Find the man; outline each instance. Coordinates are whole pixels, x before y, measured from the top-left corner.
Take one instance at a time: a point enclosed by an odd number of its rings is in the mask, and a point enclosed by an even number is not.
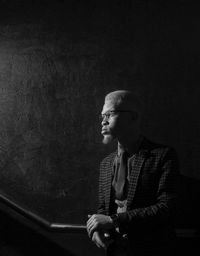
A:
[[[102,161],[100,166],[99,187],[99,205],[97,214],[90,215],[87,224],[88,235],[98,247],[106,249],[107,255],[150,255],[154,256],[171,255],[171,251],[174,239],[173,218],[176,203],[177,193],[178,163],[175,151],[170,147],[156,144],[151,142],[142,136],[140,132],[140,126],[142,111],[142,107],[138,98],[130,91],[121,90],[109,93],[106,97],[102,112],[102,127],[103,143],[108,144],[117,138],[118,144],[118,150],[108,156]]]

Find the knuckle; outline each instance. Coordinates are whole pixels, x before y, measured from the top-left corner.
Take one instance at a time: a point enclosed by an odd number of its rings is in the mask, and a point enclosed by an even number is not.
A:
[[[94,226],[94,229],[97,225],[97,222],[94,222],[93,228]]]

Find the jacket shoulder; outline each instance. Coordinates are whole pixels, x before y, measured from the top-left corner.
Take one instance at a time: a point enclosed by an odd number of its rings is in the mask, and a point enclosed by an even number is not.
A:
[[[169,145],[153,142],[145,138],[143,143],[143,147],[142,148],[147,150],[151,155],[156,155],[156,156],[160,155],[161,157],[165,157],[167,155],[176,156],[177,154],[175,148]]]

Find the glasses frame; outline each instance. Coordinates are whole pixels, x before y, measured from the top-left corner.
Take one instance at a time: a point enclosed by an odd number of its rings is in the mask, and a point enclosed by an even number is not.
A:
[[[133,111],[129,110],[109,110],[111,111],[107,111],[105,114],[101,114],[100,113],[99,118],[102,122],[106,117],[106,120],[109,120],[111,116],[111,113],[118,113],[119,111],[119,113],[123,112],[121,113],[126,112],[133,113]]]

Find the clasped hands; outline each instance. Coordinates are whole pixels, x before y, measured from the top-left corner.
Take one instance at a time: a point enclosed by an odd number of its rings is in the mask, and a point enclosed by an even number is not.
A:
[[[99,248],[103,248],[106,249],[107,247],[112,241],[109,236],[108,230],[115,228],[112,220],[109,216],[101,214],[94,214],[92,215],[88,215],[87,228],[88,235],[92,240]],[[106,233],[107,235],[107,236],[105,235]]]

